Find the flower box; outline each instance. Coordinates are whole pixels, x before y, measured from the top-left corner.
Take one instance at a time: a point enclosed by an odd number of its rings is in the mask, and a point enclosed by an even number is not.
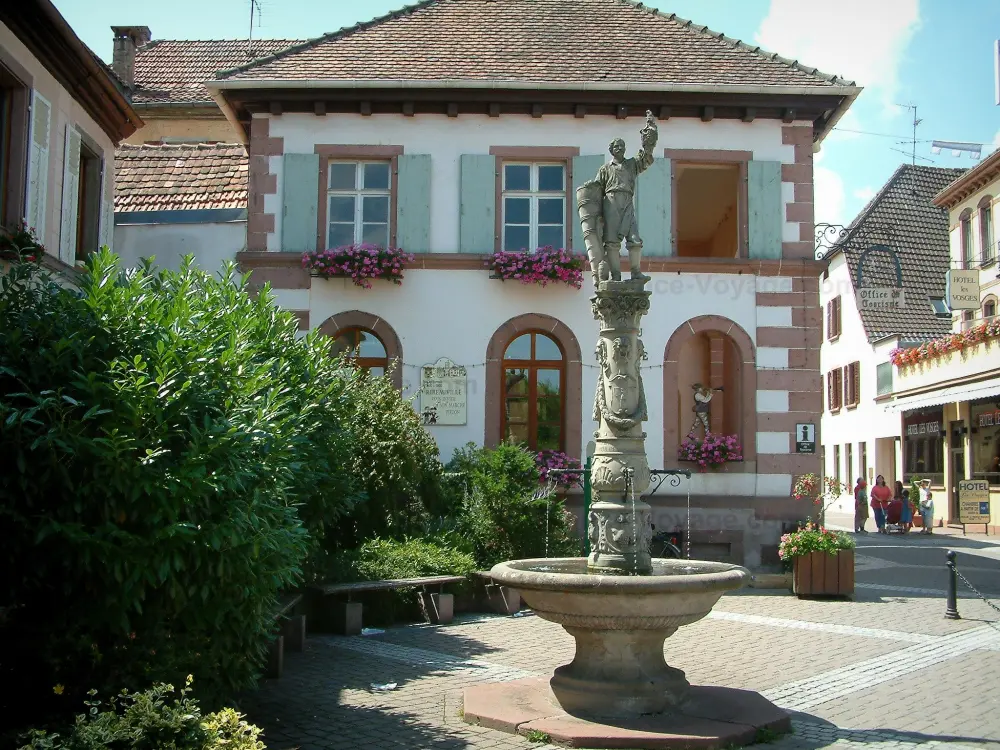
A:
[[[699,472],[705,472],[711,469],[723,469],[727,463],[743,462],[742,451],[738,435],[719,435],[709,432],[702,440],[693,435],[689,435],[685,437],[678,449],[678,460],[682,462],[690,462],[696,464]]]
[[[840,549],[835,554],[819,551],[815,551],[795,557],[793,561],[793,592],[799,596],[848,596],[853,594],[855,586],[854,549]]]
[[[567,250],[544,247],[531,252],[522,251],[495,251],[486,261],[486,267],[492,271],[490,279],[515,280],[523,284],[538,284],[544,287],[550,283],[564,283],[579,290],[582,286],[585,257]]]
[[[326,250],[304,253],[301,264],[313,277],[350,279],[355,285],[364,288],[372,288],[372,279],[383,279],[397,285],[402,283],[404,266],[414,261],[414,257],[398,248],[384,248],[380,246],[367,244],[345,246]]]

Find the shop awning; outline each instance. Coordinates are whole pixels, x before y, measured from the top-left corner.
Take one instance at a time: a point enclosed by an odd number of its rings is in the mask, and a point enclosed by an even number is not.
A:
[[[895,413],[956,402],[963,402],[1000,395],[1000,379],[994,379],[983,383],[968,385],[957,385],[922,394],[897,399],[885,405],[885,411]]]

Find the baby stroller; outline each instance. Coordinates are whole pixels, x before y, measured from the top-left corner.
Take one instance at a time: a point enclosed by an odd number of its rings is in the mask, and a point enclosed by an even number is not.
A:
[[[907,533],[908,531],[905,524],[901,521],[904,500],[894,499],[888,504],[886,512],[886,523],[885,528],[887,533],[897,532],[900,533]]]

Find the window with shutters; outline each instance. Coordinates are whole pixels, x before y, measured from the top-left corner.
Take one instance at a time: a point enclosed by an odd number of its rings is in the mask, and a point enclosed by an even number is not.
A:
[[[667,149],[666,155],[673,162],[673,218],[677,257],[747,257],[748,225],[747,167],[750,156],[749,152],[715,151],[702,151],[679,149]]]
[[[993,200],[991,196],[985,196],[979,203],[978,209],[979,216],[980,241],[983,267],[989,265],[996,261],[996,250],[993,226],[992,204]]]
[[[0,226],[19,226],[24,215],[26,189],[25,180],[25,158],[29,151],[29,116],[28,103],[30,91],[21,78],[4,65],[0,63]]]
[[[99,249],[99,232],[102,208],[103,161],[97,151],[87,138],[81,138],[79,150],[77,216],[75,260],[79,262],[85,261],[87,256]]]
[[[844,405],[849,408],[856,407],[860,401],[860,362],[854,362],[843,368],[844,374]]]
[[[853,444],[849,443],[845,445],[845,477],[847,482],[854,482]]]
[[[960,236],[962,255],[962,266],[965,270],[973,268],[973,241],[972,232],[971,209],[967,208],[962,213],[960,217]]]
[[[835,412],[841,409],[843,402],[843,371],[840,367],[828,372],[827,377],[827,389],[828,407],[831,412]]]
[[[326,212],[326,249],[361,243],[389,247],[392,227],[392,170],[390,160],[366,161],[329,160],[327,171]]]
[[[835,340],[841,333],[841,297],[837,296],[827,303],[827,336],[828,340]]]
[[[866,481],[868,480],[868,467],[867,446],[867,442],[859,442],[859,476]]]
[[[839,445],[835,445],[833,453],[833,476],[836,482],[839,484],[841,479],[841,451]]]
[[[995,317],[997,313],[997,298],[991,296],[984,301],[982,311],[982,316],[984,320],[988,321]]]
[[[567,187],[566,165],[562,163],[518,163],[505,161],[502,166],[502,249],[507,250],[535,249],[541,247],[566,248]]]

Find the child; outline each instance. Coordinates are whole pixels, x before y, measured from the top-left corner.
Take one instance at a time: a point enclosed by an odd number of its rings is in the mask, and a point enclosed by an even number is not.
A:
[[[926,479],[921,483],[920,492],[920,510],[923,520],[923,528],[921,533],[928,534],[933,534],[934,514],[934,507],[933,496],[930,487],[930,480]]]

